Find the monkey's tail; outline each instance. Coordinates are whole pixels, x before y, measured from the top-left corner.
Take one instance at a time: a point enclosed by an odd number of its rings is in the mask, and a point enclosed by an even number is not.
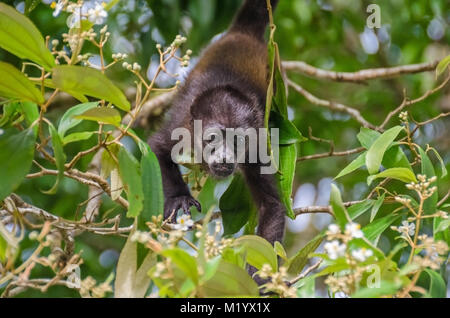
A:
[[[242,32],[249,33],[259,39],[263,39],[266,28],[269,22],[269,18],[266,0],[246,0],[245,2],[236,16],[232,25],[230,29],[231,32]],[[271,4],[273,10],[275,10],[279,0],[270,0]]]

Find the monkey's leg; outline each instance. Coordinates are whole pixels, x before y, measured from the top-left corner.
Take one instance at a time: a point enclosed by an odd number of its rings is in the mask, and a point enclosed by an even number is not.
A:
[[[244,172],[246,180],[259,211],[259,219],[257,231],[257,235],[261,236],[267,240],[272,244],[276,241],[281,242],[284,236],[285,218],[285,208],[283,203],[281,202],[276,184],[275,176],[271,175],[260,174],[260,166],[254,165],[249,165],[244,168]]]
[[[172,161],[170,154],[156,143],[150,141],[151,147],[158,159],[162,175],[163,189],[165,199],[164,210],[164,218],[167,219],[170,217],[170,222],[174,222],[176,216],[176,212],[181,208],[185,214],[190,214],[190,207],[195,206],[200,212],[201,208],[200,203],[194,199],[191,195],[188,187],[183,180],[177,164]]]
[[[284,205],[280,200],[274,177],[273,175],[264,175],[260,174],[260,166],[254,165],[250,165],[243,169],[249,187],[255,202],[257,204],[259,212],[259,219],[257,231],[257,235],[261,236],[274,245],[275,241],[281,242],[284,236],[285,218],[285,209]],[[254,276],[257,270],[251,265],[248,270],[250,274],[259,285],[266,284],[267,280],[262,279],[258,276]]]

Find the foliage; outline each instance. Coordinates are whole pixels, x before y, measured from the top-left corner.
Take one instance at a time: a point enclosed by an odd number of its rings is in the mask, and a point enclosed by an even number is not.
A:
[[[0,3],[0,93],[2,112],[0,119],[0,287],[3,296],[57,295],[91,297],[145,297],[259,297],[261,292],[270,297],[313,297],[317,280],[324,280],[329,296],[370,297],[446,297],[447,280],[446,271],[450,240],[448,216],[448,143],[418,135],[422,128],[447,119],[448,114],[436,109],[437,99],[448,82],[449,56],[435,64],[436,78],[421,76],[404,83],[393,79],[378,82],[369,88],[351,83],[346,93],[333,82],[323,91],[316,80],[284,73],[280,56],[309,62],[324,68],[351,71],[383,64],[398,64],[393,45],[384,47],[386,55],[369,55],[354,47],[355,30],[364,29],[360,3],[354,6],[331,0],[335,14],[315,2],[281,1],[275,19],[271,18],[268,47],[270,79],[267,96],[265,125],[280,128],[280,159],[277,176],[281,196],[291,220],[303,213],[328,212],[336,219],[326,230],[317,229],[300,248],[290,243],[294,236],[288,233],[286,242],[273,245],[254,234],[257,223],[257,212],[241,175],[225,181],[210,180],[200,171],[186,169],[185,177],[206,214],[194,211],[193,216],[178,216],[176,225],[162,220],[163,200],[161,175],[156,157],[144,140],[148,136],[136,124],[148,101],[175,90],[181,79],[174,74],[189,66],[193,52],[179,53],[189,46],[196,52],[214,35],[224,29],[239,3],[234,1],[140,1],[145,10],[154,10],[142,20],[151,25],[152,45],[142,39],[150,31],[137,32],[143,22],[136,18],[131,4],[114,0],[107,3],[60,1],[49,5],[27,1],[22,14],[8,4]],[[403,63],[416,63],[427,44],[420,25],[426,22],[421,17],[431,10],[437,17],[448,11],[444,1],[435,1],[433,7],[417,2],[393,22],[391,40],[402,46]],[[291,199],[298,182],[314,182],[325,176],[336,176],[329,192],[329,206],[300,210]],[[342,98],[350,104],[360,104],[369,124],[362,127],[358,115],[347,107],[337,107],[347,115],[335,115],[335,103],[318,102],[304,94],[305,100],[287,92],[287,87],[303,93],[290,78],[302,83],[306,91],[319,92],[327,99]],[[138,56],[133,50],[117,52],[117,45],[126,33],[135,34],[133,42],[143,53]],[[358,154],[349,164],[335,156],[334,141],[347,148],[357,147],[340,157]],[[409,42],[397,32],[415,28],[414,23],[420,26],[415,35],[421,43]],[[103,250],[120,252],[112,262],[100,265]],[[316,128],[325,139],[314,137],[311,128],[308,141],[301,133],[306,124]],[[412,100],[392,87],[404,85],[420,97]],[[258,286],[246,270],[250,264],[265,283]],[[384,4],[387,16],[397,11],[400,2]],[[143,56],[152,56],[148,73],[142,71]],[[156,107],[149,119],[151,129],[162,109]],[[315,158],[325,142],[331,145],[330,151]],[[317,20],[321,34],[313,33],[312,22]],[[126,27],[120,24],[124,11],[129,15]],[[414,114],[414,104],[422,106],[421,113]],[[386,118],[379,126],[370,123],[379,118]],[[118,18],[109,23],[104,25],[107,15]],[[51,28],[44,22],[51,18],[56,22]],[[391,107],[399,98],[403,101],[399,107]],[[312,31],[297,34],[299,28]]]

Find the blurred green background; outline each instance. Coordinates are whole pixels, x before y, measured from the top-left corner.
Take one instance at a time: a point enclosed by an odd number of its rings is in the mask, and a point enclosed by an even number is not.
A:
[[[339,71],[355,71],[361,69],[434,61],[450,54],[450,4],[448,0],[394,0],[372,1],[346,0],[281,0],[274,17],[277,28],[276,38],[283,60],[300,60],[320,68]],[[122,0],[109,13],[107,24],[112,36],[106,48],[106,59],[110,61],[113,53],[128,53],[128,62],[139,62],[150,76],[157,65],[156,43],[169,44],[178,33],[189,38],[183,49],[192,49],[195,62],[201,51],[214,37],[225,31],[240,4],[241,0]],[[417,97],[438,84],[433,72],[388,79],[371,81],[365,85],[323,81],[288,73],[289,77],[320,98],[341,102],[359,109],[368,121],[379,125],[390,111],[402,102],[404,88],[411,99]],[[335,141],[336,150],[345,150],[359,146],[356,137],[360,127],[353,119],[343,113],[334,113],[311,104],[295,92],[290,90],[289,99],[290,117],[306,137],[310,126],[314,136]],[[328,201],[330,182],[355,156],[301,162],[298,166],[293,196],[295,207],[311,205],[326,205]],[[65,218],[73,219],[78,204],[87,199],[87,188],[69,179],[65,179],[56,196],[45,196],[40,190],[50,188],[54,180],[53,176],[25,181],[17,193],[30,203]],[[89,275],[100,281],[105,280],[114,269],[124,238],[84,234],[77,238],[76,249],[83,252],[82,279]],[[290,255],[300,248],[319,231],[331,222],[329,215],[304,215],[288,223],[285,244]],[[429,144],[437,149],[450,170],[450,117],[423,127],[418,133],[416,141],[423,146]],[[54,18],[48,1],[43,1],[29,16],[43,34],[61,41],[63,32],[67,32],[67,14],[63,13]],[[450,112],[450,86],[409,109],[415,121],[424,121],[443,112]],[[365,173],[354,173],[337,181],[345,200],[357,200],[368,194]],[[125,90],[134,85],[132,76],[119,65],[108,71],[108,75]],[[377,3],[381,9],[381,28],[372,30],[366,27],[367,5]],[[77,296],[78,294],[62,287],[52,287],[46,295],[30,290],[19,295],[43,297]],[[328,152],[328,145],[309,140],[301,146],[301,155]],[[72,144],[65,149],[69,157],[94,144],[95,139]],[[61,103],[50,109],[49,117],[54,123],[71,104]],[[392,247],[394,234],[388,230],[379,242],[384,251]],[[35,242],[25,241],[19,258],[25,259],[30,255]],[[20,67],[20,60],[0,49],[0,58]],[[120,209],[110,210],[114,205],[105,197],[102,213],[124,213]],[[449,190],[450,182],[448,176],[439,183],[441,196]],[[24,1],[3,1],[23,12],[25,5]],[[173,79],[162,76],[158,81],[160,88],[173,84]],[[37,267],[33,272],[34,277],[51,276],[44,269]],[[91,157],[87,155],[77,168],[86,169]],[[148,136],[148,129],[136,129],[141,136]],[[78,128],[85,131],[92,124],[86,122]],[[171,66],[175,72],[186,72],[177,69],[179,62]],[[90,57],[93,64],[98,63],[98,55]],[[380,213],[390,213],[388,204]],[[85,53],[96,51],[86,45]],[[394,118],[390,124],[398,124],[398,119]],[[368,223],[364,217],[359,223]]]

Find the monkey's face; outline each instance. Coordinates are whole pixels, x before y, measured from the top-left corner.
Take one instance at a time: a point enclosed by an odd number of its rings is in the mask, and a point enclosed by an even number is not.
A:
[[[222,88],[209,91],[198,98],[191,109],[195,140],[194,144],[197,150],[201,149],[203,166],[215,177],[222,178],[229,176],[235,172],[239,164],[245,162],[249,148],[249,144],[257,145],[256,131],[248,133],[247,130],[253,127],[258,127],[260,120],[262,124],[263,119],[256,116],[249,105],[249,101],[245,99],[236,92],[230,88]],[[251,141],[253,136],[253,144]]]
[[[243,163],[245,159],[247,150],[245,136],[241,135],[231,128],[224,128],[219,125],[214,125],[206,128],[203,135],[203,158],[208,167],[208,169],[213,176],[220,178],[228,177],[236,171],[239,163]]]

